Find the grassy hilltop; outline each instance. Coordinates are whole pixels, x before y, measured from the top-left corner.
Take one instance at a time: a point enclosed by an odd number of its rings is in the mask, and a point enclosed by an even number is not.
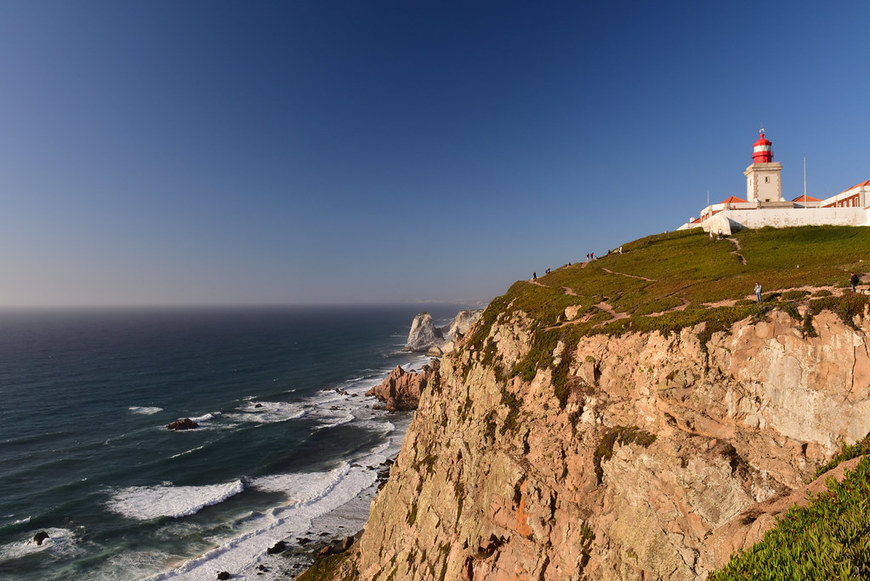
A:
[[[765,292],[765,303],[770,305],[815,295],[828,296],[832,289],[848,287],[849,272],[870,271],[870,228],[809,226],[800,228],[745,230],[728,238],[712,239],[699,229],[651,236],[623,245],[623,254],[614,253],[585,264],[579,263],[558,269],[536,281],[521,281],[514,284],[507,293],[493,301],[492,316],[496,309],[521,309],[533,315],[542,325],[550,326],[565,322],[564,309],[570,306],[581,307],[573,320],[582,319],[586,331],[611,333],[630,328],[657,326],[663,330],[679,327],[698,321],[716,319],[719,307],[740,308],[754,302],[754,283],[761,282]]]
[[[856,314],[863,313],[870,295],[850,292],[848,280],[851,272],[870,271],[870,228],[813,226],[796,228],[745,230],[728,238],[712,239],[700,229],[654,235],[623,245],[623,251],[588,262],[562,267],[534,281],[519,281],[489,304],[467,345],[506,378],[521,375],[527,380],[534,379],[537,369],[552,366],[554,347],[561,341],[571,351],[581,337],[592,334],[659,331],[665,334],[704,323],[700,336],[703,344],[714,333],[748,317],[761,318],[774,309],[781,309],[803,322],[805,334],[814,337],[813,316],[826,309],[837,312],[848,325]],[[486,340],[497,318],[509,316],[515,310],[530,314],[535,322],[533,345],[525,359],[508,370],[492,360],[496,346]],[[568,363],[566,359],[552,375],[557,396],[564,407],[567,396],[565,381]],[[762,305],[758,305],[753,292],[756,281],[761,283],[765,292]]]
[[[724,239],[713,239],[699,229],[651,236],[623,245],[622,254],[614,253],[591,262],[563,267],[533,281],[520,281],[491,303],[467,345],[506,378],[520,375],[531,381],[539,368],[553,366],[553,350],[559,341],[566,343],[565,354],[585,335],[651,331],[669,333],[704,322],[701,340],[749,316],[761,320],[772,310],[779,309],[802,321],[805,335],[814,336],[813,315],[827,309],[836,313],[848,324],[854,326],[853,317],[865,311],[870,295],[850,292],[849,274],[870,272],[870,228],[809,226],[799,228],[744,230]],[[709,579],[833,579],[870,578],[870,459],[865,457],[841,484],[829,482],[829,491],[816,496],[806,508],[794,508],[757,546],[732,558],[732,562],[723,570],[711,575]],[[503,368],[495,358],[495,347],[486,339],[495,320],[520,309],[532,316],[535,326],[532,349],[526,358],[511,368]],[[848,447],[830,464],[819,469],[819,474],[836,466],[840,461],[870,453],[870,436],[863,441]],[[554,388],[563,408],[567,399],[567,362],[563,361],[552,373]],[[753,292],[756,281],[764,286],[763,303],[758,305]]]

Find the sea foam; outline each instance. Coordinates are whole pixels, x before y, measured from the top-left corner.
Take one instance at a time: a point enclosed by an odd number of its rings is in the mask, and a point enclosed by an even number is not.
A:
[[[75,533],[69,529],[55,528],[42,529],[48,534],[48,538],[38,544],[32,539],[38,531],[31,531],[25,539],[0,546],[0,562],[12,560],[47,551],[59,555],[70,555],[75,553],[77,549],[77,538]]]
[[[288,506],[309,503],[324,496],[349,472],[350,468],[349,464],[343,462],[342,465],[328,472],[310,473],[297,473],[265,476],[252,481],[250,486],[266,492],[283,492],[289,497]]]
[[[243,491],[244,486],[240,479],[229,483],[199,486],[177,486],[165,485],[141,487],[131,487],[116,491],[107,503],[108,509],[127,518],[139,520],[148,520],[160,517],[178,518],[195,514],[205,507],[217,504]]]
[[[343,465],[338,468],[320,475],[310,474],[304,475],[303,479],[310,479],[309,484],[316,481],[318,485],[306,491],[288,505],[270,510],[260,516],[253,529],[190,561],[173,570],[151,577],[149,581],[161,581],[171,579],[199,580],[213,578],[215,570],[240,571],[253,568],[265,552],[265,548],[280,540],[307,533],[313,519],[322,516],[354,499],[359,493],[375,483],[377,477],[375,471]],[[269,477],[257,480],[259,487],[277,486],[280,478],[287,478],[286,483],[291,482],[290,475],[284,475],[273,480]]]
[[[151,415],[163,411],[163,408],[158,407],[154,406],[132,406],[128,408],[132,413],[142,415]]]
[[[299,403],[263,401],[248,401],[243,407],[239,409],[239,413],[234,413],[226,414],[226,417],[232,420],[240,422],[267,423],[277,423],[299,418],[305,415],[306,411],[303,405]]]

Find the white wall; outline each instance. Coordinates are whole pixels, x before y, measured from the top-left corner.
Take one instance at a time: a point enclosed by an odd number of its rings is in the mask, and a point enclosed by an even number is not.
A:
[[[731,228],[735,230],[741,226],[745,228],[760,228],[765,226],[782,227],[788,227],[810,225],[838,225],[859,226],[868,225],[868,212],[864,208],[856,207],[847,208],[777,208],[746,210],[727,210],[717,214],[701,225],[706,231],[714,224],[706,224],[717,219],[721,220],[726,218],[736,225]]]

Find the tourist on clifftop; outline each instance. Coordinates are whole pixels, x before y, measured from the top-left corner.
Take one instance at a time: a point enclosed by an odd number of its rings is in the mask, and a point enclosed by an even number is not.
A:
[[[858,275],[853,272],[850,277],[850,281],[852,292],[855,293],[857,284],[860,282]]]
[[[757,282],[754,288],[757,299],[757,301],[760,305],[762,302],[762,288],[761,284]]]

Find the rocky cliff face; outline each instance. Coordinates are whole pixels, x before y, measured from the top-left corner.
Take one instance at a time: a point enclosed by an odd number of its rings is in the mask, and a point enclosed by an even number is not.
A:
[[[753,544],[774,519],[761,509],[798,488],[845,441],[857,441],[870,429],[870,361],[867,317],[856,320],[857,330],[826,311],[813,319],[818,337],[804,337],[800,325],[784,313],[774,312],[763,322],[742,321],[702,344],[696,327],[665,337],[657,333],[584,337],[570,353],[557,343],[553,364],[528,381],[508,375],[530,348],[533,323],[520,312],[500,316],[476,352],[469,344],[441,362],[441,382],[424,392],[389,481],[373,504],[369,522],[344,571],[355,568],[363,579],[700,579],[725,562],[733,549]]]

